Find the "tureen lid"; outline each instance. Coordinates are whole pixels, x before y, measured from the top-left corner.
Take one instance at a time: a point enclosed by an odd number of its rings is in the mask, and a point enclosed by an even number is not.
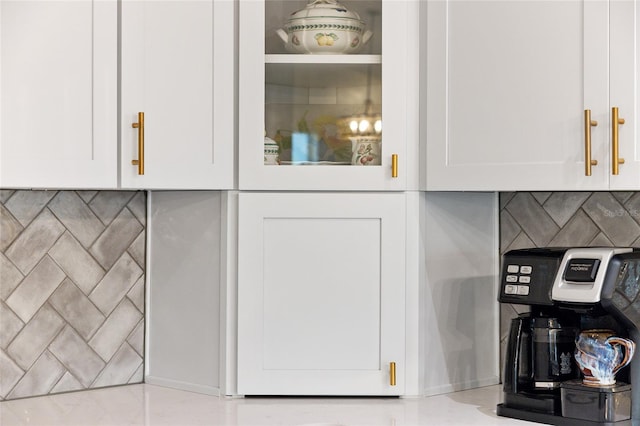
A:
[[[291,14],[290,19],[313,17],[339,17],[360,20],[358,13],[351,11],[335,0],[310,0],[306,7]]]

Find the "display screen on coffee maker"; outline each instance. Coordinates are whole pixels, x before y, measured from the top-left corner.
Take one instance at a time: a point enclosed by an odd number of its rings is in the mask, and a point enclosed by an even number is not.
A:
[[[600,259],[583,259],[575,258],[568,261],[564,275],[564,281],[580,283],[590,283],[594,282],[600,263]]]

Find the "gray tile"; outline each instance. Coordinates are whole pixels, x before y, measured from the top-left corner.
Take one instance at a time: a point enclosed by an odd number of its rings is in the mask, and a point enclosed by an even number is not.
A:
[[[146,232],[143,230],[129,247],[128,250],[129,253],[136,262],[141,268],[145,269],[145,264],[146,242]]]
[[[126,297],[115,309],[96,333],[89,341],[89,344],[100,357],[105,361],[109,361],[114,354],[131,333],[142,318],[142,314],[137,309]]]
[[[4,303],[0,302],[0,348],[6,350],[7,347],[23,328],[24,324]]]
[[[625,208],[629,213],[629,214],[636,222],[640,223],[640,191],[632,195],[624,204]]]
[[[102,278],[105,276],[105,271],[99,264],[82,246],[69,232],[65,232],[51,249],[49,254],[63,270],[84,293],[88,295]]]
[[[4,204],[5,203],[9,200],[12,195],[17,191],[13,190],[0,190],[0,203]]]
[[[531,192],[531,194],[538,202],[538,203],[542,204],[551,196],[552,192]]]
[[[144,379],[144,363],[142,363],[134,373],[127,383],[130,384],[143,383]]]
[[[39,358],[33,366],[20,380],[7,397],[8,399],[47,394],[64,374],[66,370],[62,364],[52,355],[47,350]]]
[[[143,228],[128,209],[124,209],[113,221],[100,236],[90,250],[92,254],[105,269],[111,268],[116,261],[138,236]]]
[[[16,192],[12,197],[5,205],[5,206],[20,223],[24,226],[28,226],[31,222],[44,208],[56,194],[56,191],[40,191],[22,190]]]
[[[6,258],[2,252],[0,252],[0,300],[6,300],[22,280],[24,277],[20,271]]]
[[[48,301],[64,319],[70,325],[87,341],[103,323],[106,320],[104,316],[89,299],[71,280],[66,279],[54,293]]]
[[[35,313],[45,302],[65,278],[63,271],[46,255],[42,260],[14,291],[5,302],[20,318],[23,322],[28,322]]]
[[[506,248],[505,252],[511,250],[527,248],[537,247],[535,243],[529,239],[527,235],[522,231],[516,238],[509,247]]]
[[[127,383],[129,380],[142,364],[142,358],[126,343],[124,343],[110,361],[93,384],[92,387],[97,387],[110,386],[125,383]]]
[[[624,204],[636,193],[632,192],[628,192],[616,191],[615,192],[611,192],[611,193],[620,203]]]
[[[583,205],[583,209],[614,245],[626,246],[630,244],[640,235],[640,225],[632,219],[626,210],[610,193],[602,192],[592,194],[588,200]]]
[[[595,247],[612,247],[614,246],[612,242],[608,239],[604,233],[600,232],[599,232],[597,236],[588,244],[588,246]]]
[[[33,220],[29,226],[20,234],[6,251],[5,255],[20,269],[23,274],[27,274],[40,260],[53,245],[64,231],[64,227],[51,213],[48,209],[45,209],[37,218]]]
[[[127,207],[143,226],[146,226],[146,205],[147,199],[145,191],[138,191],[131,201],[128,203]]]
[[[143,271],[126,252],[107,273],[105,276],[92,292],[89,297],[94,303],[105,315],[109,315],[123,297],[128,293],[131,288],[142,275]]]
[[[117,216],[120,212],[129,202],[135,194],[135,192],[129,191],[101,191],[90,201],[89,206],[100,220],[106,225],[109,225]]]
[[[589,244],[600,232],[598,228],[588,216],[581,210],[576,213],[552,240],[549,245],[555,247],[580,246],[588,246]]]
[[[138,354],[140,357],[144,357],[144,334],[145,330],[144,325],[144,320],[141,320],[136,326],[130,335],[128,336],[127,341],[131,346]]]
[[[67,371],[58,382],[51,390],[51,393],[57,393],[66,392],[85,389],[79,381],[71,374]]]
[[[127,296],[140,312],[143,313],[145,312],[145,275],[142,275],[127,294]]]
[[[2,205],[0,205],[0,251],[4,251],[8,247],[9,247],[22,231],[23,227],[17,219],[13,217],[9,211]]]
[[[49,204],[49,208],[61,221],[64,225],[85,248],[88,248],[98,237],[103,231],[105,227],[98,218],[82,199],[74,191],[61,191],[57,195]]]
[[[505,209],[510,213],[531,240],[538,246],[546,246],[560,229],[556,224],[530,193],[518,193],[508,204]]]
[[[99,192],[100,191],[86,190],[79,190],[75,192],[78,194],[77,195],[86,203],[88,204]]]
[[[499,194],[499,209],[501,210],[505,208],[506,206],[510,201],[516,194],[515,192],[502,192],[500,193]]]
[[[47,347],[64,326],[64,321],[49,305],[45,305],[22,330],[16,337],[6,350],[8,354],[22,369],[28,370],[31,366]]]
[[[522,230],[518,224],[509,213],[508,211],[504,210],[500,212],[500,251],[504,248],[509,246]]]
[[[543,205],[544,208],[556,223],[561,227],[565,226],[565,225],[578,210],[581,206],[589,197],[592,194],[588,192],[555,192],[547,199]]]
[[[93,382],[105,365],[101,358],[96,354],[91,349],[71,327],[67,326],[63,330],[56,338],[48,348],[56,358],[61,361],[70,373],[86,388]]]
[[[18,365],[12,360],[8,356],[4,351],[0,350],[0,398],[5,398],[20,379],[24,375],[24,371],[20,369]]]

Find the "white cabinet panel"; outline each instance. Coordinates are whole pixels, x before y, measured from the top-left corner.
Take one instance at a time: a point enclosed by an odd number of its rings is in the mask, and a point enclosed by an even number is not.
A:
[[[618,107],[620,118],[624,119],[624,124],[618,124],[619,134],[618,138],[619,158],[624,159],[624,163],[619,165],[619,174],[610,176],[610,188],[617,190],[638,190],[640,186],[640,142],[638,124],[638,95],[640,95],[639,39],[637,34],[640,15],[638,1],[610,1],[611,24],[610,39],[610,68],[611,72],[610,97],[610,108]],[[610,117],[611,126],[615,125]]]
[[[422,134],[426,147],[426,189],[443,190],[467,190],[606,189],[608,185],[608,14],[608,3],[599,1],[430,1],[422,4],[424,22],[422,53],[423,101],[426,106]],[[592,157],[598,161],[589,177],[585,176],[584,109],[592,109],[592,118],[600,123],[592,131]]]
[[[16,188],[115,188],[117,184],[117,5],[116,1],[21,1],[1,0],[0,8],[0,186]]]
[[[403,194],[272,194],[243,193],[239,195],[238,360],[238,390],[239,394],[328,395],[398,395],[404,392],[404,307],[405,265],[404,244],[405,200]],[[397,383],[391,387],[389,366],[392,361],[397,364]]]
[[[210,394],[219,394],[220,384],[220,298],[221,240],[223,236],[221,214],[223,196],[220,192],[206,191],[154,191],[148,193],[150,213],[148,247],[149,256],[147,270],[149,284],[146,291],[148,301],[145,382]]]
[[[214,1],[126,1],[122,1],[121,139],[121,184],[123,188],[186,189],[225,189],[233,187],[234,136],[234,50],[234,5],[232,0]],[[144,175],[139,175],[137,166],[131,164],[132,160],[138,159],[138,132],[131,124],[138,121],[138,112],[145,112]]]

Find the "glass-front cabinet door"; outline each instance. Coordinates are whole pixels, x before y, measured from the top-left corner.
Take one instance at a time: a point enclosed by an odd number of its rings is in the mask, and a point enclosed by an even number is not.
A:
[[[240,189],[317,190],[402,190],[406,187],[407,161],[405,153],[407,120],[406,35],[407,2],[379,0],[240,0],[239,93]]]

